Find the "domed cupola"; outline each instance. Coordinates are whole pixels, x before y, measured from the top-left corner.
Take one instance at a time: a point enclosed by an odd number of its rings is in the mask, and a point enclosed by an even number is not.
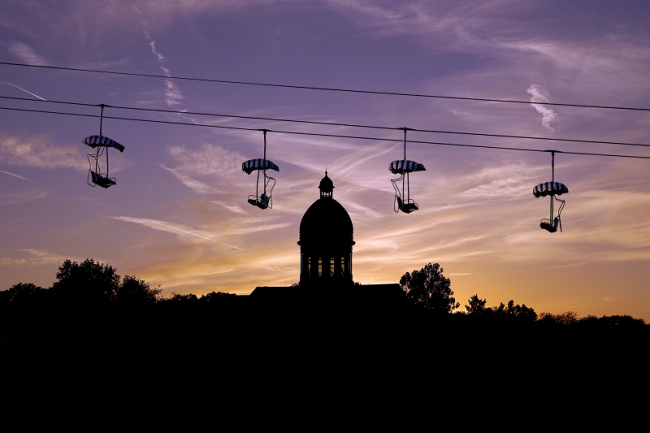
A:
[[[320,198],[313,203],[304,214],[300,224],[299,243],[301,250],[301,274],[300,281],[301,287],[306,286],[341,285],[352,284],[352,247],[355,243],[353,239],[353,226],[351,218],[343,206],[333,199],[333,183],[326,173],[319,185],[320,193]]]
[[[328,177],[326,169],[325,176],[319,183],[320,195],[321,198],[332,198],[333,194],[333,190],[334,186],[332,180]]]

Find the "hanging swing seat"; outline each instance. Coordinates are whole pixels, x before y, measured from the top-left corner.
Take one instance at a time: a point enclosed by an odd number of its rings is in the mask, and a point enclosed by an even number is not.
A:
[[[395,197],[394,208],[395,212],[401,211],[408,214],[419,209],[418,204],[412,199],[410,199],[410,192],[407,194],[406,188],[402,184],[402,189],[406,190],[401,192],[399,185],[400,182],[404,185],[404,179],[409,177],[409,173],[419,171],[426,171],[426,170],[423,164],[414,161],[406,160],[395,160],[390,163],[388,168],[391,173],[400,175],[400,177],[396,179],[391,179],[395,192]],[[401,198],[403,197],[408,197],[405,199]]]
[[[89,166],[89,173],[87,179],[87,184],[93,187],[97,185],[103,188],[108,188],[116,184],[115,178],[109,178],[109,167],[108,148],[111,147],[118,150],[120,152],[124,152],[125,146],[110,138],[102,135],[103,114],[105,105],[101,103],[101,107],[99,135],[94,135],[88,136],[83,139],[83,143],[93,149],[96,153],[91,153],[87,155]],[[104,169],[101,168],[100,159],[105,153],[106,161]]]
[[[561,214],[566,202],[558,198],[558,196],[569,192],[568,188],[564,184],[554,181],[555,177],[554,168],[555,153],[560,151],[550,150],[549,151],[552,155],[552,182],[545,182],[535,186],[533,189],[533,193],[536,198],[550,196],[550,211],[548,219],[544,218],[540,220],[540,228],[546,230],[551,233],[556,233],[558,226],[562,232]],[[553,208],[554,200],[561,203],[557,211],[557,216],[554,217],[554,213]]]
[[[272,170],[279,171],[279,167],[269,160],[261,158],[249,160],[242,163],[242,170],[249,175],[254,171],[258,171],[258,189],[260,185],[259,171],[261,171],[264,177],[261,185],[264,191],[260,196],[256,195],[249,195],[248,202],[252,205],[256,206],[262,209],[272,208],[272,201],[271,194],[276,182],[274,178],[266,175],[266,170]],[[270,193],[267,196],[266,192]]]
[[[108,172],[102,175],[102,170],[100,166],[99,159],[106,151],[106,170],[108,170],[108,158],[107,151],[109,147],[114,148],[123,153],[125,147],[116,141],[101,135],[94,135],[84,138],[83,143],[92,148],[97,150],[97,153],[88,154],[88,159],[90,166],[88,184],[93,187],[97,185],[104,188],[108,188],[116,184],[115,178],[108,178]]]
[[[540,228],[544,229],[552,233],[557,232],[558,225],[562,233],[561,214],[563,209],[566,204],[564,200],[559,199],[555,196],[552,196],[551,201],[552,201],[554,197],[555,201],[556,201],[561,203],[558,209],[557,216],[553,220],[544,218],[540,222]]]
[[[554,221],[552,222],[548,219],[542,219],[540,222],[540,228],[544,229],[552,233],[556,232],[559,224],[559,227],[562,232],[560,219],[559,217],[555,217]]]
[[[270,200],[270,199],[267,195],[263,193],[259,199],[254,195],[250,195],[248,199],[248,201],[251,205],[255,205],[261,209],[265,209],[269,208]]]
[[[407,214],[419,209],[419,205],[412,200],[407,200],[405,204],[401,198],[402,197],[396,196],[396,198],[398,209]]]
[[[248,200],[249,203],[262,209],[272,208],[272,191],[275,185],[276,181],[273,177],[267,176],[266,171],[269,170],[279,171],[279,167],[271,161],[266,159],[266,137],[268,130],[262,129],[264,137],[264,158],[252,159],[242,163],[242,169],[246,174],[250,175],[253,171],[257,171],[256,191],[256,195],[249,195]],[[263,172],[263,179],[260,179],[260,172]],[[263,189],[261,196],[260,193],[260,189]]]
[[[401,175],[396,179],[390,179],[395,191],[394,210],[397,214],[401,211],[407,214],[419,209],[418,204],[411,199],[410,190],[410,172],[424,171],[426,170],[423,164],[406,159],[406,135],[408,130],[412,130],[410,127],[397,128],[403,130],[404,134],[404,159],[392,161],[389,165],[388,169],[392,174]],[[399,184],[401,181],[401,191]]]
[[[116,185],[116,183],[115,179],[102,176],[102,175],[97,173],[93,171],[90,171],[92,183],[104,188],[107,188],[111,186]]]

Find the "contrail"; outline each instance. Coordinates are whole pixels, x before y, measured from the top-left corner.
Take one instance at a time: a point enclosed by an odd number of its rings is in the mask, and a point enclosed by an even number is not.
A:
[[[5,174],[19,178],[25,180],[39,183],[38,182],[28,178],[2,170],[0,170],[1,173],[5,173]]]
[[[16,85],[6,81],[7,80],[2,79],[3,82],[10,85],[10,86],[14,87],[31,95],[42,100],[47,102],[48,101],[44,98],[43,98]]]
[[[223,245],[231,247],[241,251],[241,248],[206,237],[197,234],[189,231],[184,230],[174,227],[166,225],[156,221],[150,221],[153,223],[164,227],[173,230],[181,232],[195,236],[200,238],[219,243]],[[116,210],[133,215],[139,218],[148,219],[148,218],[139,215],[128,211],[124,210],[99,202],[80,196],[74,195],[76,197],[85,200]]]
[[[217,241],[213,239],[196,234],[192,232],[180,229],[166,225],[156,221],[151,221],[155,224],[174,230],[189,234],[197,237],[216,242],[235,248],[239,250],[240,248],[224,243]]]

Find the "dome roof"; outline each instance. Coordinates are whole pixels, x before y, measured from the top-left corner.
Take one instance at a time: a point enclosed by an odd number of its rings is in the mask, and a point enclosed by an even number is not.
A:
[[[321,198],[315,201],[307,210],[303,216],[300,226],[300,241],[313,240],[326,240],[350,242],[354,245],[353,236],[353,226],[352,221],[346,209],[329,195],[324,195],[323,192],[331,192],[334,187],[333,183],[326,173],[325,177],[321,181],[319,185],[321,192]]]
[[[303,216],[300,226],[300,240],[328,240],[353,241],[353,226],[352,221],[348,213],[342,205],[332,198],[322,198],[315,201],[308,209]]]

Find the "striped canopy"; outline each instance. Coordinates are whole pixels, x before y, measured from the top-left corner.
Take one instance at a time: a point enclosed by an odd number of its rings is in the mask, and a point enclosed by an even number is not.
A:
[[[250,175],[254,170],[264,170],[271,169],[279,172],[279,167],[269,160],[263,159],[253,159],[247,161],[242,164],[242,170]]]
[[[111,147],[115,148],[121,152],[123,152],[125,147],[117,142],[107,137],[99,135],[88,136],[88,137],[84,138],[83,143],[91,147],[91,148],[95,148],[99,146]]]
[[[389,170],[394,174],[401,174],[416,171],[426,171],[425,167],[421,164],[417,162],[408,160],[398,160],[391,162],[389,166]]]
[[[534,187],[533,193],[535,197],[545,196],[552,195],[560,195],[564,193],[569,193],[568,188],[564,184],[556,182],[545,182]]]

